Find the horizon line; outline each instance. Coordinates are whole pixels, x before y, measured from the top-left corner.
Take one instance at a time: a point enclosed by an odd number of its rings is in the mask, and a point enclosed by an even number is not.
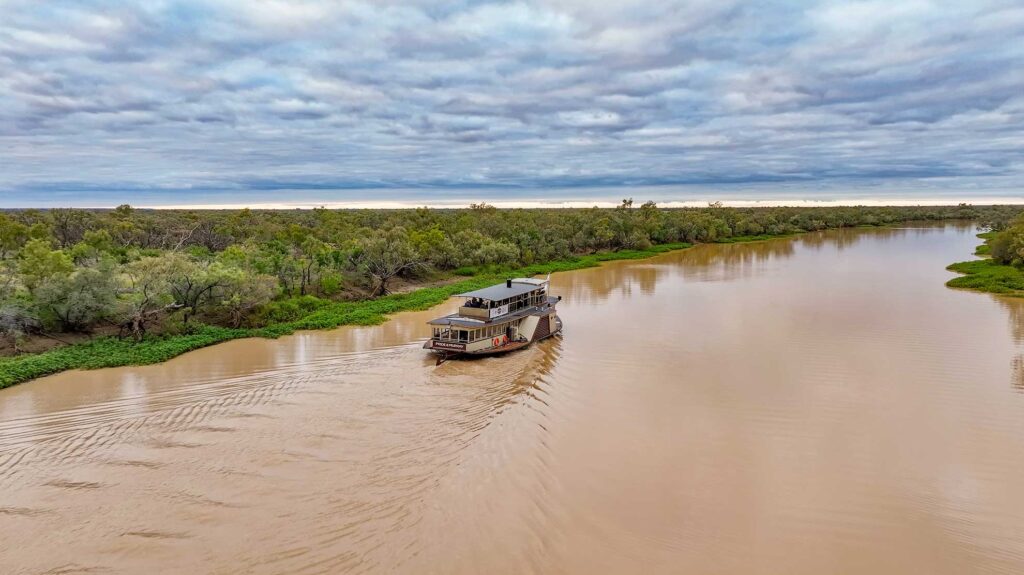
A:
[[[360,209],[399,210],[422,208],[435,209],[467,209],[473,204],[483,204],[499,209],[565,209],[614,208],[620,206],[620,202],[601,200],[591,202],[578,200],[554,201],[496,201],[462,199],[458,201],[438,202],[418,202],[394,200],[382,201],[297,202],[213,203],[128,205],[136,209],[153,210],[308,210],[320,208],[333,209]],[[749,200],[745,199],[721,200],[676,200],[660,202],[654,200],[658,208],[706,208],[712,203],[720,203],[721,207],[734,208],[769,207],[938,207],[964,204],[973,206],[1012,205],[1024,205],[1024,197],[986,196],[988,197],[946,198],[893,198]],[[128,202],[122,202],[115,205],[75,206],[22,206],[0,207],[0,211],[69,209],[96,210],[113,209]],[[634,200],[634,206],[642,205],[646,200]]]

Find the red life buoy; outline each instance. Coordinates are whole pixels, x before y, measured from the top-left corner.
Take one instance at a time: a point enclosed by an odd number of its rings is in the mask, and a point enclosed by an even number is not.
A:
[[[500,345],[500,339],[498,338],[494,338],[492,341],[493,346],[497,346]]]
[[[505,335],[503,336],[502,337],[502,343],[507,343],[508,341],[508,337],[509,336]]]

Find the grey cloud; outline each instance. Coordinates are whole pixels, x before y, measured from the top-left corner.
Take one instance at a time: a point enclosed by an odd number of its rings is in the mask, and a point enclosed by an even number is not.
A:
[[[319,2],[175,1],[160,3],[90,1],[7,2],[0,36],[0,190],[81,189],[84,195],[106,188],[201,190],[313,185],[318,189],[360,186],[557,186],[794,181],[954,182],[1002,177],[1018,184],[1024,165],[1024,12],[1009,2],[746,2],[720,0],[596,3],[587,0]]]

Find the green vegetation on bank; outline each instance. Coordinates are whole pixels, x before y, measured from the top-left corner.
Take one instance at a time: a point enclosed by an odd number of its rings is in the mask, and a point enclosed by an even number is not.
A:
[[[795,233],[788,233],[786,234],[782,234],[772,235],[766,234],[752,235],[727,237],[716,240],[716,243],[744,243],[762,241],[787,237],[795,235]]]
[[[149,337],[139,341],[107,337],[42,353],[0,359],[0,388],[50,374],[71,369],[87,369],[159,363],[192,350],[234,339],[250,337],[276,338],[300,330],[328,329],[346,325],[375,325],[385,321],[387,315],[402,311],[424,310],[442,303],[454,294],[479,288],[499,282],[506,276],[528,276],[593,267],[605,261],[648,258],[665,252],[691,247],[689,243],[673,243],[650,247],[646,249],[592,254],[571,259],[532,265],[521,269],[493,270],[468,280],[442,286],[422,288],[408,293],[394,294],[357,302],[332,302],[321,300],[313,312],[298,320],[281,322],[262,328],[228,328],[197,324],[188,334]]]
[[[968,219],[985,222],[1008,222],[1020,209],[1007,206],[770,208],[724,208],[715,203],[706,208],[660,209],[652,201],[636,206],[630,198],[613,209],[498,209],[482,204],[463,209],[351,210],[139,210],[125,205],[112,210],[0,210],[0,386],[71,368],[151,363],[224,340],[251,336],[276,337],[296,330],[379,323],[390,312],[430,307],[456,292],[498,281],[509,274],[522,275],[588,267],[607,260],[637,258],[695,243],[755,241],[824,229],[884,225],[917,220]],[[57,341],[72,345],[51,349]]]
[[[946,269],[965,275],[949,280],[946,285],[955,288],[963,288],[1004,295],[1019,296],[1024,296],[1024,271],[1016,267],[1000,264],[989,258],[952,264]]]
[[[951,264],[946,269],[964,275],[949,280],[946,285],[955,288],[960,288],[1011,296],[1024,297],[1024,215],[1011,222],[1002,225],[996,224],[995,229],[977,235],[985,242],[976,249],[975,254],[984,258]]]

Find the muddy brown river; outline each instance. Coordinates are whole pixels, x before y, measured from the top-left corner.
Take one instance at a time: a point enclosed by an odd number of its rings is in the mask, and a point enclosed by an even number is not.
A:
[[[161,365],[61,374],[0,391],[0,573],[455,573],[921,574],[1024,573],[1024,301],[944,288],[946,264],[969,258],[977,241],[970,225],[952,225],[835,231],[744,245],[708,245],[652,259],[554,275],[551,293],[560,294],[565,333],[519,353],[437,366],[420,346],[429,333],[424,321],[454,308],[454,301],[427,312],[399,314],[383,326],[303,333],[278,340],[236,341],[191,353]]]

